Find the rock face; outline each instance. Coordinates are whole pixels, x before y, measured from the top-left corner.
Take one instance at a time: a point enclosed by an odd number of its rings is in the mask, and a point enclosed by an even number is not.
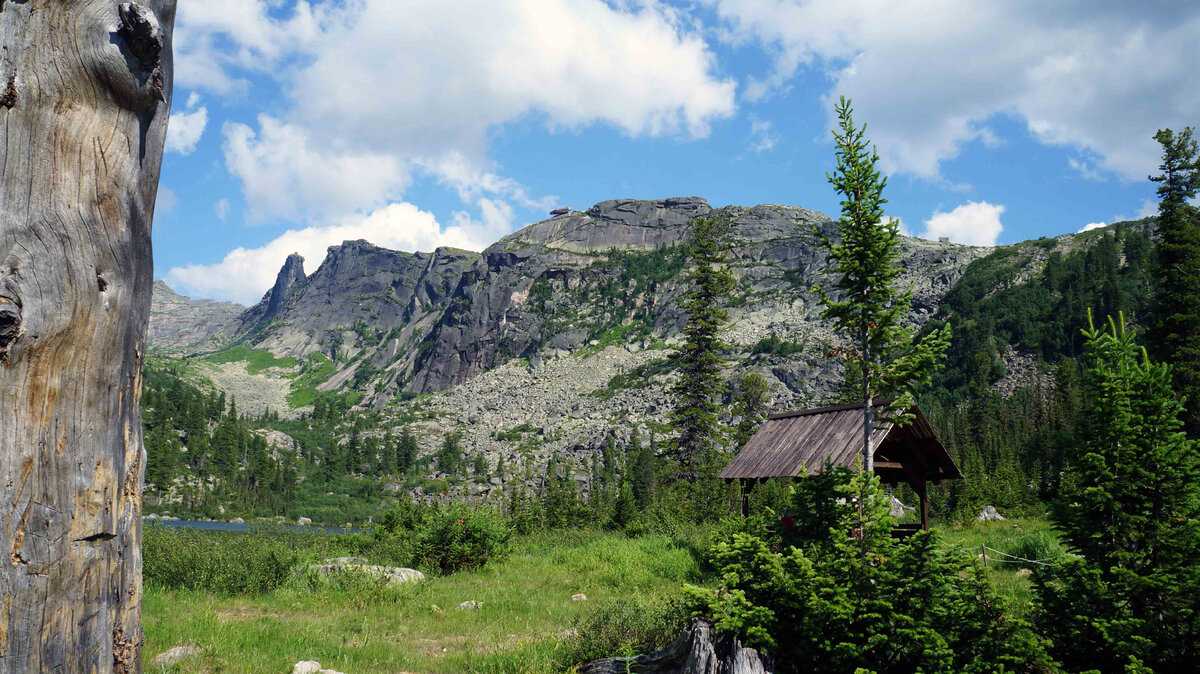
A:
[[[683,244],[689,235],[689,219],[714,212],[704,199],[689,197],[653,201],[611,200],[535,223],[506,237],[479,254],[442,247],[431,253],[405,253],[353,240],[331,248],[321,266],[306,278],[301,256],[290,255],[264,300],[241,314],[232,328],[225,317],[184,336],[182,326],[159,329],[164,345],[213,343],[213,335],[225,335],[252,347],[299,358],[320,354],[334,361],[335,373],[318,386],[322,390],[359,389],[367,406],[381,408],[400,393],[432,393],[447,390],[519,357],[534,365],[551,358],[618,341],[636,348],[674,339],[685,320],[678,304],[686,289]],[[833,221],[820,213],[797,207],[763,205],[752,207],[725,207],[715,212],[731,221],[730,269],[740,281],[728,336],[737,346],[749,346],[772,333],[811,347],[771,365],[770,373],[791,395],[816,396],[830,384],[818,369],[829,369],[821,349],[831,336],[810,289],[825,261],[812,229],[833,233]],[[903,284],[914,285],[913,322],[928,319],[969,262],[987,250],[905,238],[902,243]],[[159,294],[178,305],[164,285]]]
[[[774,670],[771,660],[753,649],[743,646],[736,638],[725,636],[715,640],[712,625],[706,621],[696,618],[670,647],[661,651],[634,657],[615,657],[585,662],[578,667],[579,674],[622,674],[633,671],[649,674],[768,674]]]
[[[153,285],[151,311],[147,341],[148,348],[156,352],[182,355],[196,352],[213,350],[234,337],[240,325],[239,318],[246,308],[231,302],[217,302],[210,300],[194,300],[175,292],[162,281],[155,281]]]

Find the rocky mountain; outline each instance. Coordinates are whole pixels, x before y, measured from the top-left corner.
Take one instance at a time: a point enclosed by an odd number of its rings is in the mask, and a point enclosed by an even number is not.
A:
[[[200,351],[213,351],[230,342],[240,326],[240,317],[246,309],[241,305],[230,302],[218,302],[204,299],[195,300],[177,293],[164,282],[160,280],[154,282],[152,293],[152,304],[147,343],[150,350],[166,354],[183,355]]]
[[[290,255],[264,299],[235,318],[197,310],[190,313],[205,323],[186,331],[186,316],[174,292],[156,292],[155,317],[170,317],[170,329],[159,325],[152,333],[151,348],[178,353],[219,345],[223,339],[305,362],[328,359],[333,372],[317,385],[320,390],[357,390],[365,404],[380,409],[401,394],[425,394],[448,390],[516,359],[531,367],[572,354],[583,369],[593,353],[613,345],[629,353],[661,347],[673,339],[684,321],[677,303],[684,289],[685,249],[689,219],[713,211],[702,198],[676,198],[656,201],[615,200],[558,215],[515,232],[480,253],[444,248],[428,253],[393,252],[359,240],[332,247],[318,269],[306,277],[303,258]],[[831,335],[809,290],[825,266],[812,227],[831,232],[833,222],[825,215],[797,207],[762,205],[718,209],[732,224],[730,268],[740,283],[729,305],[733,323],[728,338],[733,345],[748,352],[758,342],[773,335],[798,345],[768,369],[780,387],[794,396],[815,397],[832,383],[823,350]],[[919,323],[932,314],[967,264],[987,250],[907,238],[903,243],[904,283],[914,285],[916,298],[911,319]]]

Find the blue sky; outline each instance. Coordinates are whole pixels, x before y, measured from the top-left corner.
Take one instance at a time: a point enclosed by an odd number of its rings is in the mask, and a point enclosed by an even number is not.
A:
[[[604,199],[701,195],[714,205],[776,203],[804,206],[836,216],[838,202],[824,175],[834,166],[830,111],[839,94],[850,96],[889,173],[888,210],[910,233],[984,246],[1058,234],[1154,212],[1155,129],[1200,124],[1200,96],[1193,65],[1200,62],[1200,9],[1185,3],[881,0],[607,0],[328,0],[181,0],[176,28],[176,81],[154,233],[156,275],[188,295],[252,303],[266,291],[288,252],[301,251],[311,274],[328,246],[353,237],[408,251],[447,245],[479,249],[563,204],[582,209]]]

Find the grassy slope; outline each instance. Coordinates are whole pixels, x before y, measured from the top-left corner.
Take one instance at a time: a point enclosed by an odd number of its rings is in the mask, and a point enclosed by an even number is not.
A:
[[[623,596],[650,597],[677,593],[682,583],[697,581],[700,572],[692,552],[661,535],[630,539],[620,535],[595,532],[562,532],[521,541],[514,555],[479,572],[440,577],[393,591],[367,591],[362,588],[330,588],[314,592],[289,588],[262,595],[223,597],[207,593],[147,588],[144,609],[146,639],[145,662],[173,646],[191,643],[203,647],[204,654],[168,671],[199,672],[287,672],[299,660],[316,659],[329,668],[349,672],[485,672],[554,671],[559,636],[579,613],[600,601]],[[480,611],[459,611],[453,607],[469,599],[482,602]],[[570,601],[574,593],[586,593],[587,602]]]

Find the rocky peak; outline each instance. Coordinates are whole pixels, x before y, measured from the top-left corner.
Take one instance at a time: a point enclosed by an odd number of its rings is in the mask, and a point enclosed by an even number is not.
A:
[[[304,270],[304,258],[296,252],[288,256],[277,277],[275,284],[268,294],[266,311],[262,321],[268,322],[281,311],[287,298],[296,287],[305,283],[307,279]]]
[[[650,250],[679,242],[686,237],[689,220],[712,210],[704,199],[697,197],[678,197],[652,201],[627,199],[610,200],[597,203],[585,212],[572,212],[530,225],[502,239],[490,249],[510,250],[529,245],[536,245],[573,252],[599,252],[613,248],[630,248]]]

